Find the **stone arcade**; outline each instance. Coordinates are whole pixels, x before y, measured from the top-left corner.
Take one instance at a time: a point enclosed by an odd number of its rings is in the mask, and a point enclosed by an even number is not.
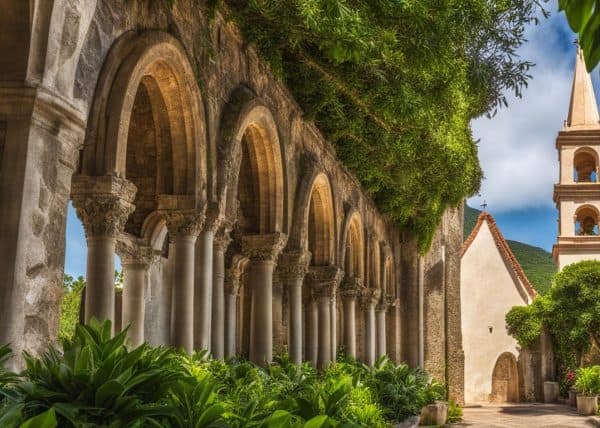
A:
[[[218,15],[210,20],[194,0],[178,0],[172,9],[165,2],[84,0],[27,1],[6,0],[0,15],[0,174],[0,302],[0,343],[10,342],[15,351],[39,352],[56,338],[64,258],[66,210],[70,199],[83,223],[87,241],[87,283],[84,318],[115,319],[114,254],[121,256],[124,278],[121,323],[128,324],[131,343],[170,344],[190,350],[209,349],[216,358],[240,353],[261,364],[270,361],[275,351],[287,350],[296,363],[307,359],[322,368],[335,358],[339,346],[371,365],[380,354],[421,366],[449,385],[450,396],[462,403],[463,356],[460,328],[460,250],[462,242],[462,210],[447,211],[427,256],[418,255],[415,239],[380,215],[357,181],[337,160],[332,146],[306,121],[290,94],[242,39],[235,26]]]

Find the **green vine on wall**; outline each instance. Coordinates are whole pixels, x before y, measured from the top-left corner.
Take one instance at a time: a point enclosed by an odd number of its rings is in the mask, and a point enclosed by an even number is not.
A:
[[[287,85],[303,109],[307,120],[313,121],[336,148],[339,158],[358,178],[381,210],[402,227],[412,230],[418,238],[421,252],[428,248],[443,213],[448,207],[456,206],[479,189],[482,173],[477,156],[477,146],[471,133],[470,121],[478,116],[494,113],[497,108],[507,104],[505,94],[511,91],[518,96],[530,77],[528,72],[532,64],[517,57],[516,50],[524,41],[524,29],[527,24],[537,22],[543,0],[209,0],[208,7],[219,9],[225,17],[236,22],[247,41],[255,44],[260,54]]]

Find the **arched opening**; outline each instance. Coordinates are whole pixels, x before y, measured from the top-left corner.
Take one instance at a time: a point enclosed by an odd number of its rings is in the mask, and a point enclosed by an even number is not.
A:
[[[368,285],[372,288],[382,289],[381,264],[380,246],[378,240],[374,239],[372,243],[371,254],[371,277]]]
[[[599,217],[597,209],[591,206],[584,206],[579,208],[576,212],[575,217],[575,236],[598,236],[599,230],[598,225],[598,221]]]
[[[241,244],[243,236],[269,234],[281,231],[283,222],[284,181],[283,177],[282,160],[276,128],[271,115],[265,107],[256,107],[245,117],[240,131],[239,146],[236,150],[240,149],[239,172],[235,186],[237,192],[235,197],[231,199],[236,206],[234,214],[237,220],[232,234],[233,241],[231,246],[234,251],[241,252]],[[240,354],[245,357],[250,356],[250,344],[252,291],[249,287],[248,263],[241,274],[239,295],[237,306],[237,319],[236,323],[238,330],[236,337]],[[231,206],[227,209],[231,212]]]
[[[515,356],[509,352],[505,352],[499,356],[494,367],[492,375],[492,388],[490,396],[490,402],[499,403],[519,402],[519,385],[517,363]]]
[[[592,149],[586,148],[580,148],[575,154],[573,162],[574,172],[574,181],[578,183],[593,183],[597,182],[597,155]]]
[[[362,281],[364,281],[364,244],[362,227],[362,223],[359,215],[356,212],[352,217],[349,223],[346,235],[346,243],[344,264],[344,268],[347,276],[358,278]]]
[[[332,195],[328,179],[324,174],[320,174],[315,180],[311,194],[308,215],[308,248],[312,255],[311,264],[315,266],[326,266],[334,263],[334,215]]]

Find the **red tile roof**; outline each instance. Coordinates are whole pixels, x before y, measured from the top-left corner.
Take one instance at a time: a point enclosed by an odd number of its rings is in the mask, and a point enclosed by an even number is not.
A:
[[[537,296],[537,293],[527,277],[521,266],[515,257],[508,244],[499,229],[492,215],[486,212],[482,212],[479,216],[476,224],[470,234],[464,242],[462,248],[461,257],[464,255],[477,235],[484,221],[486,221],[493,237],[496,245],[501,255],[507,264],[513,271],[523,285],[528,295],[532,299]]]

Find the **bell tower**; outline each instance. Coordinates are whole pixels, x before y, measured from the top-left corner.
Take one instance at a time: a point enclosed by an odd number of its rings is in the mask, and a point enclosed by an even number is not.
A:
[[[598,228],[600,217],[600,185],[598,174],[600,151],[600,124],[598,110],[591,79],[586,69],[583,53],[578,45],[568,117],[559,133],[556,142],[560,167],[559,183],[555,185],[553,198],[559,212],[557,243],[553,247],[553,257],[560,271],[569,264],[583,260],[600,260],[600,237]]]

